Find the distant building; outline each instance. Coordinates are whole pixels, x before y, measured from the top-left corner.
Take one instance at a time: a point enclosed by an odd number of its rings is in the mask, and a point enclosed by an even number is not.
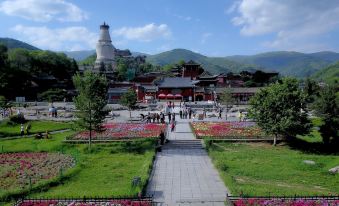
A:
[[[96,46],[96,53],[97,57],[94,65],[84,65],[80,67],[81,71],[89,70],[93,70],[95,72],[99,72],[106,75],[109,80],[115,81],[117,76],[116,69],[117,58],[122,58],[126,60],[125,62],[130,65],[139,65],[145,63],[146,59],[146,56],[141,55],[134,57],[131,52],[127,49],[123,50],[117,49],[112,45],[112,43],[109,32],[109,26],[104,22],[100,27],[100,34],[99,39]],[[130,75],[134,77],[137,72],[138,74],[137,68],[127,68],[131,71],[134,71],[132,75]]]
[[[197,79],[195,78],[204,72],[204,70],[201,66],[201,65],[191,60],[182,65],[182,77],[189,77],[192,79],[190,80]]]
[[[151,72],[137,75],[131,82],[121,83],[116,82],[110,86],[109,95],[109,102],[117,102],[120,97],[129,87],[136,91],[138,101],[147,102],[151,102],[155,100],[164,101],[215,101],[219,100],[222,93],[226,88],[229,89],[232,95],[235,100],[236,104],[247,104],[250,98],[262,88],[260,87],[244,87],[244,78],[246,81],[256,78],[266,80],[274,77],[278,75],[277,73],[266,73],[259,71],[253,73],[244,71],[239,74],[228,73],[226,74],[214,75],[203,69],[200,64],[198,64],[193,61],[190,61],[181,65],[176,65],[168,72],[161,71],[157,72]]]

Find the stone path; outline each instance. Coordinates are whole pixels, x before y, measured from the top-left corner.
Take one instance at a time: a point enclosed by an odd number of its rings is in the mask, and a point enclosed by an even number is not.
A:
[[[167,205],[171,206],[178,205],[224,205],[225,196],[228,191],[221,179],[217,171],[214,167],[206,151],[202,149],[200,141],[195,140],[187,121],[179,120],[175,132],[171,132],[169,135],[170,144],[166,145],[163,150],[157,154],[147,191],[148,195],[153,195],[155,202],[163,203],[162,205]]]

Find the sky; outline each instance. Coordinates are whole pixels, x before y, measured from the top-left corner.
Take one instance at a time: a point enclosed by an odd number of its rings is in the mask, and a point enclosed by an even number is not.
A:
[[[99,36],[99,26],[105,21],[109,26],[113,45],[119,49],[129,49],[133,51],[155,54],[177,48],[188,49],[209,56],[250,55],[270,51],[295,51],[308,53],[322,51],[332,51],[339,52],[339,0],[333,0],[194,0],[56,0],[0,0],[0,37],[14,38],[28,43],[42,49],[57,51],[73,51],[94,49]]]

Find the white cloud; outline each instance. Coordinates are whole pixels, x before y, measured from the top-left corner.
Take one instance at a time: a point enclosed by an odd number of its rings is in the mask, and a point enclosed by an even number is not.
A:
[[[17,25],[10,30],[18,34],[21,39],[30,43],[38,47],[43,49],[47,49],[57,51],[67,51],[89,49],[93,49],[98,38],[97,34],[89,31],[86,27],[69,27],[57,29],[52,29],[45,27],[32,27],[20,25]]]
[[[210,38],[212,35],[212,33],[208,32],[204,33],[203,33],[201,37],[201,42],[200,40],[201,44],[205,44],[208,38]]]
[[[128,40],[135,40],[145,42],[149,42],[156,39],[167,38],[171,36],[171,32],[169,28],[166,24],[161,24],[157,26],[157,25],[153,23],[140,27],[124,27],[112,31],[112,36],[121,37]]]
[[[184,21],[188,21],[192,20],[192,17],[190,16],[184,16],[176,14],[173,14],[173,16],[179,19],[186,20]]]
[[[327,0],[271,0],[242,0],[236,2],[228,11],[233,12],[237,11],[237,15],[232,19],[233,24],[241,27],[241,34],[245,36],[251,36],[269,34],[276,34],[276,37],[273,41],[265,42],[264,46],[281,49],[290,49],[299,48],[299,50],[316,49],[324,48],[324,44],[318,43],[316,38],[323,34],[335,29],[339,27],[339,4],[337,1]],[[309,44],[313,44],[310,48]]]
[[[87,18],[87,14],[74,4],[68,2],[64,0],[7,0],[0,3],[0,11],[8,15],[21,17],[30,20],[41,22],[47,22],[53,20],[62,21],[71,21],[76,22],[81,21]]]

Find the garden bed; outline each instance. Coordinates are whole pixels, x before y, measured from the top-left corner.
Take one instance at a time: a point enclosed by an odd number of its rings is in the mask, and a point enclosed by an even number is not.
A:
[[[0,199],[1,199],[12,193],[20,193],[20,191],[30,190],[41,184],[46,183],[54,179],[62,176],[64,172],[70,168],[75,166],[75,161],[71,156],[57,153],[47,153],[43,152],[31,153],[4,153],[0,154]]]
[[[115,123],[109,124],[104,125],[104,131],[99,133],[100,132],[92,132],[92,138],[93,142],[103,142],[122,141],[139,139],[150,138],[158,138],[161,132],[162,131],[166,132],[166,124],[152,124],[154,123],[146,124],[141,123],[136,124],[132,123]],[[66,138],[66,142],[87,142],[89,139],[89,131],[83,131],[76,134]]]
[[[199,139],[205,138],[231,140],[244,140],[248,141],[255,140],[272,140],[272,137],[267,135],[253,122],[194,122],[189,124],[190,125],[195,136]]]

